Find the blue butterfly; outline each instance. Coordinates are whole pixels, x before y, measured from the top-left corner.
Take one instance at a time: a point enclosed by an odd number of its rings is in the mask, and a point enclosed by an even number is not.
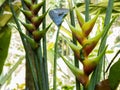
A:
[[[63,20],[63,19],[67,14],[69,10],[67,9],[62,8],[58,8],[56,9],[50,10],[49,15],[50,17],[57,26],[60,26]]]

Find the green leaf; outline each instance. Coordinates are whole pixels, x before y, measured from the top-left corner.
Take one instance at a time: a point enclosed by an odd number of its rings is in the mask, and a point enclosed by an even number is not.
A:
[[[9,12],[8,12],[4,13],[4,14],[0,16],[0,27],[6,26],[4,25],[9,21],[12,16],[13,15]]]
[[[6,81],[7,80],[9,79],[11,75],[21,63],[24,58],[25,57],[20,57],[20,58],[15,64],[8,72],[8,73],[3,76],[0,80],[0,85],[3,85]]]
[[[107,1],[103,1],[96,4],[90,3],[89,8],[90,14],[92,14],[96,15],[96,13],[100,10],[101,10],[100,14],[103,15],[107,14],[106,13],[106,12],[108,5],[108,0]],[[112,10],[112,15],[119,15],[120,11],[119,6],[120,8],[120,1],[114,0],[113,11]],[[83,12],[84,14],[85,10],[85,3],[76,3],[76,5],[79,9],[79,12]]]
[[[67,28],[61,25],[60,30],[61,30],[60,34],[61,33],[66,37],[70,38],[71,39],[72,38],[72,34],[71,33]]]
[[[7,56],[10,42],[11,36],[11,28],[8,26],[3,27],[0,31],[0,74],[1,74],[4,64],[5,60]]]
[[[6,5],[3,5],[3,7],[0,7],[0,11],[1,10],[2,10],[1,8],[3,8],[3,12],[2,13],[0,16],[0,27],[4,27],[12,17],[12,12],[11,14],[10,8],[8,4],[4,4]],[[21,6],[21,3],[19,2],[15,2],[13,5],[15,11],[17,12],[18,11],[20,6]]]
[[[0,7],[4,2],[6,0],[0,0]]]
[[[110,84],[111,90],[116,90],[116,89],[118,86],[120,82],[120,57],[119,60],[111,67],[110,72],[108,78]]]

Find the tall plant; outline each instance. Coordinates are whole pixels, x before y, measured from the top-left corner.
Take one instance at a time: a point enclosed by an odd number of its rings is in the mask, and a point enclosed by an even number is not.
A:
[[[21,0],[24,7],[25,4],[25,9],[23,6],[23,9],[20,9],[23,14],[24,14],[27,21],[28,22],[24,22],[18,19],[12,5],[11,0],[9,0],[9,4],[11,8],[11,10],[13,14],[15,22],[17,26],[17,28],[21,36],[22,41],[25,49],[27,59],[29,63],[30,69],[31,70],[34,83],[34,88],[32,89],[39,90],[49,90],[48,78],[47,74],[47,70],[46,55],[46,46],[43,47],[43,50],[41,44],[42,44],[42,40],[44,37],[44,41],[43,43],[45,46],[46,41],[45,40],[45,35],[47,31],[51,25],[51,24],[46,27],[45,24],[45,18],[49,10],[45,11],[45,0],[44,0],[39,3],[35,0]],[[22,22],[21,23],[25,28],[28,35],[24,34],[18,21]],[[43,6],[43,13],[44,14],[40,15],[38,13]],[[38,27],[42,24],[43,21],[43,27],[42,29]],[[26,87],[26,89],[29,89],[29,87]],[[43,55],[42,53],[44,53],[44,56]],[[43,51],[44,49],[44,52]]]
[[[90,34],[92,31],[97,19],[98,18],[101,11],[97,13],[95,17],[89,20],[89,0],[85,0],[85,20],[79,11],[78,7],[77,6],[73,7],[72,5],[72,1],[68,0],[69,4],[70,15],[71,23],[67,22],[72,34],[73,41],[71,42],[69,39],[65,38],[67,42],[73,51],[74,53],[75,65],[72,65],[65,57],[60,54],[59,54],[63,60],[70,69],[75,76],[76,78],[76,90],[80,90],[80,82],[83,86],[83,90],[99,90],[104,89],[100,87],[95,85],[100,81],[101,71],[102,66],[103,68],[103,63],[105,52],[107,48],[106,44],[107,34],[111,26],[115,19],[114,17],[110,23],[111,18],[112,8],[114,1],[115,0],[109,0],[103,30],[101,30],[99,34],[95,35],[95,37],[91,38],[90,39]],[[46,33],[50,27],[52,25],[51,24],[46,27],[46,16],[49,11],[48,9],[46,12],[46,0],[44,0],[38,3],[38,1],[36,0],[21,0],[22,4],[22,8],[20,8],[20,10],[24,15],[26,20],[25,22],[19,19],[18,18],[14,9],[13,5],[12,0],[9,0],[9,3],[12,14],[17,27],[16,27],[21,37],[24,47],[26,54],[26,62],[28,63],[29,69],[30,69],[33,81],[33,86],[32,88],[28,87],[26,87],[26,89],[39,90],[49,90],[48,70],[47,69],[47,54],[46,43],[47,45],[46,38]],[[50,16],[55,23],[58,27],[56,38],[56,40],[54,50],[54,80],[53,89],[56,90],[56,78],[57,52],[57,47],[60,28],[61,25],[64,17],[65,17],[68,11],[68,9],[64,9],[60,8],[59,9],[55,9],[50,11]],[[107,87],[103,85],[105,87],[109,90],[110,88],[113,90],[118,86],[120,80],[119,77],[120,73],[119,70],[116,70],[120,64],[120,58],[117,63],[114,64],[110,70],[110,74],[108,78],[109,79],[102,82],[103,83],[107,83],[108,85]],[[2,57],[3,62],[0,67],[1,71],[6,57],[7,52],[11,34],[5,29],[9,27],[7,26],[3,28],[4,30],[5,34],[3,36],[3,29],[0,33],[0,42],[7,44],[6,43],[4,39],[6,37],[8,41],[7,46],[3,47],[4,45],[0,45],[0,51],[3,50],[4,48],[5,52],[5,55],[4,53],[0,54],[3,58]],[[99,47],[98,54],[95,58],[93,57],[89,57],[92,52],[100,40],[101,38],[101,42]],[[23,33],[20,23],[25,27],[27,33]],[[79,25],[80,26],[75,26],[75,18],[76,18]],[[79,63],[83,64],[83,69],[79,69]],[[42,13],[40,16],[39,12],[42,8],[43,9]],[[111,80],[116,80],[115,84],[111,82],[113,81]],[[112,77],[114,77],[113,73],[117,74],[115,78]],[[75,11],[75,13],[76,17],[74,15],[73,11]],[[42,25],[42,28],[40,28],[40,25]]]
[[[76,39],[79,44],[78,45],[74,45],[76,44],[71,42],[67,39],[66,40],[73,51],[78,60],[82,63],[83,67],[83,69],[81,70],[78,68],[74,66],[70,63],[66,59],[64,56],[60,55],[61,57],[72,72],[77,78],[79,81],[83,86],[85,90],[93,90],[95,89],[95,85],[99,82],[101,74],[100,75],[102,66],[103,68],[103,63],[102,63],[104,55],[105,55],[106,48],[107,48],[106,44],[107,34],[111,26],[115,19],[115,17],[110,23],[112,10],[113,2],[114,1],[110,0],[108,3],[108,8],[106,13],[107,18],[109,16],[109,18],[105,19],[105,22],[103,30],[97,35],[95,37],[91,38],[89,38],[89,35],[93,28],[96,21],[98,17],[100,12],[98,12],[96,16],[93,19],[89,20],[89,0],[86,0],[85,3],[86,5],[85,10],[85,20],[84,20],[77,7],[75,5],[75,10],[77,19],[79,24],[79,27],[75,27],[75,26],[69,23],[68,24],[70,29],[72,33],[74,38]],[[97,57],[95,58],[90,58],[89,56],[92,52],[95,47],[100,39],[101,37],[101,42]],[[88,77],[92,74],[92,78]],[[93,74],[91,73],[94,72]],[[81,44],[81,48],[80,46]],[[99,71],[98,69],[99,67]],[[78,90],[77,88],[76,90]]]

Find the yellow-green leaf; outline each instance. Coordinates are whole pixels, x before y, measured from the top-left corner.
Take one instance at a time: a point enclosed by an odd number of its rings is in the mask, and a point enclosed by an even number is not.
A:
[[[8,52],[10,42],[11,36],[11,28],[8,26],[6,26],[1,29],[3,30],[0,30],[0,75],[3,69],[4,63],[6,59]],[[1,37],[1,35],[2,35],[2,36]]]

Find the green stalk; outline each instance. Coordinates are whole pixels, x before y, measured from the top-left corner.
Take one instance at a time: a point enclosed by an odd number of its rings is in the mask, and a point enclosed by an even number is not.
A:
[[[27,43],[25,39],[21,33],[20,32],[20,36],[25,50],[27,58],[28,58],[28,62],[29,62],[32,74],[34,80],[35,88],[37,90],[39,90],[37,82],[37,78],[35,74],[34,67],[31,62],[32,60],[31,59],[31,55],[28,53],[29,49],[26,43]],[[13,15],[14,20],[17,26],[19,32],[23,31],[22,30],[18,21],[17,17],[15,16],[17,16],[13,8],[11,2],[13,1],[9,0],[9,3],[11,11]]]
[[[54,48],[54,66],[53,79],[53,90],[56,90],[56,77],[57,75],[56,76],[57,70],[57,55],[58,49],[57,51],[58,47],[57,49],[58,45],[58,39],[60,28],[60,26],[58,26],[58,30],[57,31],[55,43]]]
[[[37,82],[38,82],[37,79],[37,77],[35,76],[37,76],[34,70],[34,67],[32,62],[30,61],[32,61],[31,56],[30,54],[26,53],[26,58],[27,56],[26,61],[27,59],[30,66],[30,69],[32,73],[33,78],[35,86],[35,89],[38,90],[39,90],[39,86]],[[29,51],[29,49],[26,49],[26,51]],[[27,46],[27,45],[26,44],[26,46]]]
[[[104,56],[100,61],[96,69],[91,78],[91,81],[89,86],[89,90],[94,90],[95,86],[100,80],[100,78],[102,70],[102,65],[104,60]],[[107,9],[106,14],[105,20],[104,27],[110,23],[110,22],[112,11],[114,0],[109,0]],[[100,45],[98,53],[99,55],[102,51],[104,47],[105,48],[107,36],[107,35],[106,31],[107,33],[109,30],[107,31],[107,29],[104,29],[106,34],[106,35],[103,34]]]
[[[85,0],[85,21],[87,22],[89,19],[89,6],[90,0]]]
[[[39,60],[37,56],[37,51],[35,51],[34,54],[34,59],[36,72],[38,81],[38,83],[40,90],[43,88],[42,81],[41,83],[42,79],[40,78],[42,78],[41,73],[42,72],[40,68],[39,67],[39,61],[38,63]]]
[[[41,89],[39,90],[46,90],[45,77],[44,73],[45,75],[44,70],[43,61],[42,54],[41,43],[40,41],[39,46],[35,51],[36,57],[37,57],[38,67],[39,68],[38,71],[37,70],[39,77],[38,75],[39,82],[41,86]]]
[[[43,38],[43,57],[44,61],[43,62],[44,68],[45,78],[46,90],[49,90],[49,85],[48,72],[47,59],[47,55],[46,42],[47,44],[46,39],[46,33],[45,36]],[[46,11],[46,0],[44,0],[43,11],[43,15]],[[45,29],[46,27],[46,17],[43,21],[43,27],[41,28]]]
[[[36,55],[39,69],[38,72],[39,74],[38,79],[39,77],[39,82],[41,85],[41,89],[39,90],[47,90],[46,87],[46,80],[45,76],[46,78],[45,73],[45,66],[42,64],[44,64],[43,60],[44,60],[42,52],[41,44],[41,40],[40,39],[39,46],[37,49],[38,50],[35,50]],[[38,3],[38,0],[36,0],[35,4],[36,3]],[[44,45],[43,43],[43,47],[44,49]],[[43,42],[44,44],[44,39]],[[43,7],[44,9],[44,6]],[[44,22],[44,21],[43,20],[43,22]],[[46,42],[45,41],[45,43],[46,43]],[[43,51],[44,51],[44,50],[43,49]]]
[[[72,0],[69,5],[71,6],[69,6],[70,8],[70,15],[71,25],[75,26],[74,13],[72,7]],[[79,68],[79,60],[78,60],[76,56],[75,58],[75,52],[74,55],[74,62],[76,67]],[[80,83],[77,78],[75,78],[76,82],[76,90],[80,90]],[[73,36],[72,34],[73,43],[76,45],[77,45],[77,41],[76,40]]]
[[[46,87],[46,83],[45,79],[46,81],[45,76],[45,66],[42,64],[44,64],[43,61],[44,58],[43,58],[41,46],[41,41],[40,39],[39,46],[34,52],[36,57],[36,66],[38,62],[38,67],[37,68],[39,69],[35,70],[38,72],[38,80],[40,81],[38,81],[40,85],[40,90],[47,90]],[[38,0],[36,0],[35,3],[38,3]],[[43,42],[44,42],[44,41],[43,40]],[[44,45],[43,46],[44,48]]]

